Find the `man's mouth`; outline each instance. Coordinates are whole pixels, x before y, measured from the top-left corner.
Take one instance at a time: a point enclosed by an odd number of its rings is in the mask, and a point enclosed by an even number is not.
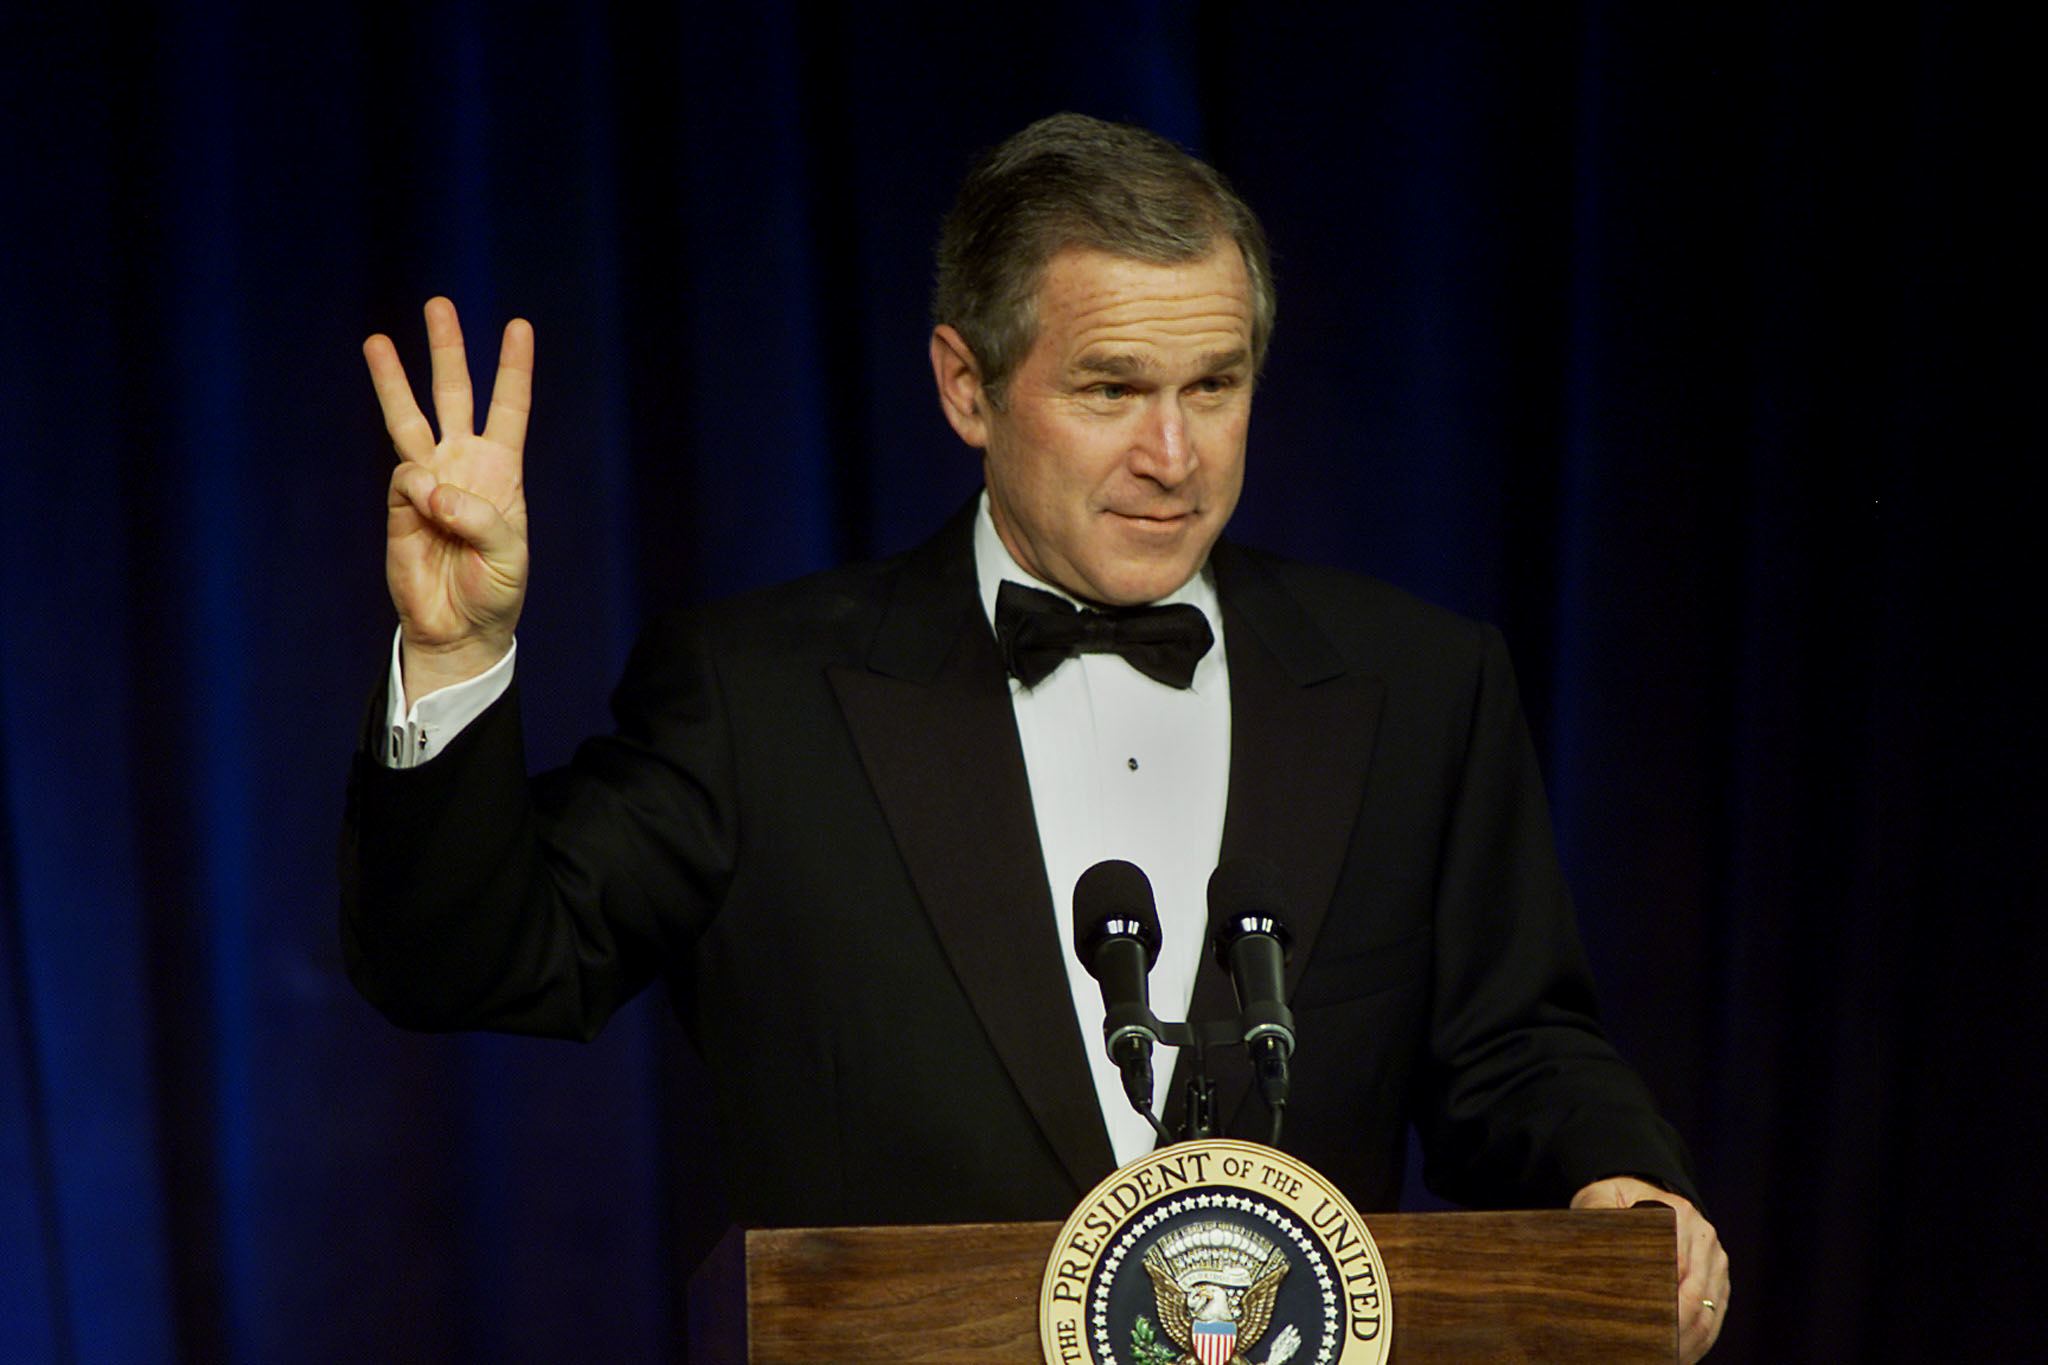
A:
[[[1113,514],[1129,521],[1143,525],[1168,526],[1185,522],[1195,515],[1194,509],[1185,509],[1177,511],[1159,510],[1147,511],[1125,511],[1112,509]]]

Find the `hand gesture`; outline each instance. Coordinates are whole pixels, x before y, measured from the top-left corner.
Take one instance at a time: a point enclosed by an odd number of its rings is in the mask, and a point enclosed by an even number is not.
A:
[[[457,312],[449,299],[437,297],[425,304],[438,439],[422,414],[390,338],[379,333],[365,340],[363,351],[399,463],[391,476],[387,502],[386,581],[400,618],[402,664],[408,705],[423,694],[484,672],[510,649],[528,577],[528,529],[523,487],[523,448],[530,408],[534,345],[531,325],[519,318],[507,323],[483,435],[475,435],[471,384]]]

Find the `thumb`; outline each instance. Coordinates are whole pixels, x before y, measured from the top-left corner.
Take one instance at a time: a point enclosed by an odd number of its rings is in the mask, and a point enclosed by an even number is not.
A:
[[[1595,1182],[1580,1189],[1569,1202],[1572,1209],[1598,1209],[1623,1207],[1625,1203],[1622,1189],[1616,1180],[1608,1179]]]
[[[468,543],[487,559],[501,559],[516,548],[517,535],[492,502],[454,484],[442,483],[434,487],[427,500],[427,509],[432,522]]]

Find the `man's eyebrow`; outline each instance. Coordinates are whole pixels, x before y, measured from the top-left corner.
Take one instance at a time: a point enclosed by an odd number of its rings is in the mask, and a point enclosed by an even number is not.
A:
[[[1137,353],[1115,351],[1087,354],[1076,361],[1075,370],[1084,375],[1123,379],[1149,375],[1156,372],[1156,368],[1147,357]],[[1250,353],[1246,348],[1237,347],[1209,353],[1199,358],[1195,367],[1201,374],[1211,374],[1243,368],[1249,363]]]
[[[1200,366],[1203,373],[1211,374],[1243,368],[1250,363],[1250,351],[1242,346],[1230,349],[1212,352],[1202,358]]]
[[[1153,367],[1141,356],[1128,352],[1099,352],[1085,355],[1076,362],[1075,368],[1080,374],[1118,378],[1129,378],[1149,373]]]

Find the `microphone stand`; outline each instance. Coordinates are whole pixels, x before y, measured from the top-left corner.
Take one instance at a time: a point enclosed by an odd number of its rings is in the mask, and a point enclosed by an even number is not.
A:
[[[1177,1137],[1146,1107],[1134,1106],[1152,1125],[1163,1144],[1215,1137],[1217,1125],[1215,1084],[1205,1065],[1209,1049],[1245,1045],[1241,1018],[1199,1024],[1192,1022],[1169,1023],[1160,1021],[1146,1008],[1147,1020],[1161,1043],[1187,1050],[1191,1058],[1190,1074],[1184,1089],[1184,1109]],[[1275,1109],[1267,1146],[1278,1145],[1282,1113]]]

